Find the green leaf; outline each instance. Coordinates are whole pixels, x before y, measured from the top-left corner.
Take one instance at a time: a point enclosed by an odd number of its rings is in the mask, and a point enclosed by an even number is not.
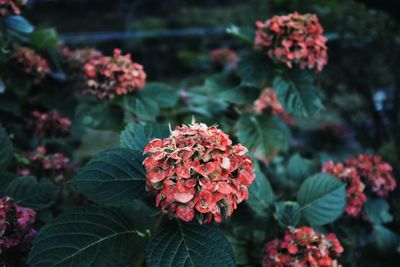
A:
[[[12,159],[13,157],[13,146],[9,137],[8,136],[8,135],[4,128],[0,128],[0,170],[6,168]]]
[[[6,88],[6,86],[2,78],[0,76],[0,94],[3,94],[5,92]]]
[[[152,140],[156,138],[160,138],[161,139],[169,136],[170,134],[168,127],[155,123],[129,123],[126,127],[121,133],[120,140],[121,138],[121,146],[127,148],[142,152],[143,152],[146,145]]]
[[[289,134],[283,126],[283,124],[280,124],[278,119],[270,116],[263,115],[247,114],[242,114],[238,120],[236,126],[236,134],[240,142],[248,148],[252,150],[259,150],[263,155],[267,155],[272,152],[279,151],[284,151],[288,149],[289,145],[290,138]]]
[[[236,266],[236,262],[234,253],[229,243],[219,229],[214,226],[210,225],[184,224],[185,223],[170,222],[165,226],[153,237],[148,246],[147,255],[147,265],[153,267],[167,267],[172,266],[176,267],[205,266]]]
[[[141,238],[137,238],[143,236],[123,215],[114,208],[98,207],[88,207],[69,210],[42,228],[34,240],[33,246],[30,252],[28,263],[30,267],[65,266],[74,266],[78,267],[95,266],[104,266],[127,267],[135,253],[135,248],[143,246]]]
[[[9,184],[17,177],[15,173],[6,171],[0,171],[0,195],[6,195],[6,190]]]
[[[120,107],[116,105],[112,105],[108,103],[82,103],[78,105],[76,112],[78,117],[84,126],[95,129],[104,130],[112,130],[120,126],[123,122],[124,115],[123,111]]]
[[[4,18],[4,19],[7,29],[7,30],[17,34],[29,34],[33,32],[34,28],[30,23],[30,22],[25,19],[24,17],[20,16],[8,16]]]
[[[18,177],[11,182],[8,186],[6,190],[6,195],[10,196],[15,200],[16,204],[36,210],[41,210],[52,206],[55,202],[59,192],[59,187],[54,184],[48,180],[44,180],[39,182],[37,181],[36,177]]]
[[[284,202],[279,202],[275,203],[275,212],[274,216],[278,222],[282,227],[287,227],[289,226],[296,227],[300,221],[300,218],[301,212],[299,204],[296,202],[291,201],[288,201]]]
[[[293,180],[298,182],[301,181],[307,177],[312,174],[313,168],[313,162],[314,161],[303,158],[300,154],[296,153],[296,154],[292,156],[289,160],[287,167],[287,173],[289,177]]]
[[[156,102],[160,108],[164,108],[173,107],[175,106],[179,98],[178,91],[171,87],[165,84],[161,83],[151,82],[153,83],[147,83],[145,87],[139,93],[140,96],[144,98],[150,99]]]
[[[279,101],[287,112],[294,115],[308,117],[320,111],[323,107],[318,91],[314,84],[314,77],[309,71],[299,70],[292,70],[285,75],[280,75],[275,78],[273,85],[273,87],[277,94]]]
[[[160,111],[160,108],[156,101],[151,98],[140,96],[126,96],[124,99],[124,105],[126,109],[130,112],[134,113],[140,120],[147,121],[155,121],[155,120],[158,115]]]
[[[398,235],[394,232],[387,228],[381,225],[376,225],[374,231],[373,236],[376,244],[380,251],[386,253],[394,252],[399,244],[400,239]]]
[[[30,43],[32,47],[38,50],[43,50],[47,49],[56,48],[57,47],[59,42],[58,40],[58,36],[56,30],[53,28],[45,28],[47,29],[43,29],[33,32],[30,37]]]
[[[259,87],[264,87],[268,79],[271,72],[272,68],[269,63],[270,61],[263,52],[256,51],[246,51],[241,54],[237,66],[237,72],[239,76],[242,80],[242,83],[252,85]]]
[[[385,199],[376,199],[368,198],[365,204],[364,205],[364,212],[367,217],[369,221],[376,225],[388,223],[393,221],[393,217],[390,213],[389,211],[390,207],[388,203]]]
[[[260,169],[259,163],[255,162],[254,164],[255,168],[255,172],[256,178],[253,182],[248,188],[249,192],[249,197],[247,202],[251,209],[255,211],[258,215],[262,216],[266,216],[268,214],[268,210],[270,206],[274,200],[274,194],[272,188],[268,179]]]
[[[344,210],[346,202],[345,184],[341,182],[335,177],[329,174],[319,173],[305,180],[298,191],[297,200],[301,207],[302,214],[309,223],[314,226],[318,226],[330,223],[340,217]]]
[[[72,181],[86,197],[95,202],[100,204],[111,205],[125,205],[143,196],[145,192],[145,188],[146,176],[145,171],[142,165],[142,154],[125,148],[117,148],[102,152],[96,156],[86,164]]]
[[[254,29],[251,27],[239,27],[235,25],[230,25],[226,30],[227,33],[232,35],[234,36],[245,43],[249,45],[252,45],[254,42],[255,35],[254,33]]]

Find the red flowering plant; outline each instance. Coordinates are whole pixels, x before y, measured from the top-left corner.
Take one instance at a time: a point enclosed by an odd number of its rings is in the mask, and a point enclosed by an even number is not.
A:
[[[366,200],[366,196],[364,193],[365,185],[361,182],[360,177],[356,169],[352,167],[346,167],[341,163],[335,164],[331,161],[327,162],[323,165],[322,172],[329,173],[335,176],[340,180],[346,183],[346,212],[349,216],[358,217],[362,211],[363,207]]]
[[[269,112],[273,115],[281,117],[285,122],[289,124],[292,123],[292,119],[290,116],[284,109],[277,98],[276,93],[270,88],[265,88],[262,92],[258,99],[254,102],[253,107],[254,111],[260,113],[265,112]]]
[[[323,29],[319,22],[318,17],[312,14],[307,14],[301,15],[295,12],[288,15],[282,16],[275,16],[265,22],[259,21],[256,22],[257,31],[254,44],[256,49],[264,50],[269,57],[275,61],[285,64],[290,68],[296,65],[303,69],[313,69],[320,72],[327,63],[327,49],[326,44],[327,40],[323,35]]]
[[[0,0],[0,16],[19,15],[21,12],[21,8],[27,4],[27,0]]]
[[[346,161],[346,165],[353,167],[357,170],[359,174],[362,178],[364,182],[369,188],[373,193],[380,197],[384,197],[388,195],[392,191],[396,188],[397,183],[392,173],[392,166],[386,162],[383,161],[381,156],[377,155],[367,155],[361,154],[356,157]]]
[[[219,48],[211,51],[210,54],[211,59],[213,63],[214,64],[219,67],[222,67],[234,70],[236,68],[239,57],[236,52],[231,49],[227,47],[222,47],[224,48]]]
[[[70,135],[72,122],[69,118],[63,117],[56,111],[45,112],[43,113],[39,111],[35,110],[31,112],[31,118],[28,123],[29,128],[33,129],[34,135],[41,138],[46,137],[57,137],[66,136]]]
[[[334,234],[325,235],[317,232],[313,229],[309,227],[303,227],[299,228],[288,228],[283,239],[276,239],[266,244],[265,249],[265,255],[263,259],[263,267],[283,267],[287,266],[296,267],[338,267],[343,266],[339,263],[338,259],[344,250],[339,241]]]
[[[38,54],[32,49],[28,47],[16,47],[11,57],[12,61],[16,66],[17,69],[23,72],[23,73],[32,77],[35,83],[39,83],[50,73],[50,69],[48,64],[46,60],[42,56]]]
[[[123,95],[136,92],[144,87],[146,80],[146,74],[143,69],[143,66],[132,61],[130,54],[124,55],[121,54],[121,50],[115,48],[113,57],[104,56],[97,58],[97,57],[90,59],[84,66],[86,84],[83,93],[88,94],[92,94],[96,96],[101,100],[107,98],[112,99],[117,95]]]
[[[36,177],[47,177],[51,179],[56,182],[63,181],[66,177],[65,175],[71,167],[70,164],[70,159],[62,153],[48,153],[46,147],[41,146],[30,152],[22,152],[18,159],[17,170],[17,174],[21,176],[28,176],[33,175]]]
[[[237,205],[248,198],[248,187],[255,178],[252,162],[250,156],[245,156],[247,149],[241,145],[233,145],[228,135],[214,126],[209,127],[205,124],[192,122],[192,124],[179,126],[172,132],[170,137],[151,141],[143,152],[148,155],[144,162],[147,174],[146,184],[148,189],[157,192],[157,204],[165,213],[175,216],[184,221],[189,222],[196,216],[201,223],[214,221],[221,222],[224,216],[229,217],[237,207]]]
[[[26,266],[26,262],[31,243],[36,234],[36,232],[33,227],[35,220],[36,213],[31,209],[19,206],[9,197],[2,197],[0,200],[0,262],[1,266],[9,267],[13,266],[18,267]]]

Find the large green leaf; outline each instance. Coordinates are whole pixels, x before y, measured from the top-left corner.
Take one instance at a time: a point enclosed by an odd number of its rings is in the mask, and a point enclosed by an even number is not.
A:
[[[48,180],[44,180],[39,182],[37,181],[36,177],[18,177],[11,182],[8,186],[6,190],[6,195],[12,197],[18,205],[31,208],[35,210],[39,210],[47,208],[54,204],[56,200],[59,191],[59,187],[54,184]]]
[[[145,121],[154,121],[158,115],[160,111],[160,107],[157,102],[153,99],[149,97],[146,97],[139,95],[140,96],[134,95],[130,96],[126,96],[124,99],[124,105],[127,110],[132,113],[136,115],[140,120]]]
[[[161,83],[153,82],[149,82],[151,83],[147,83],[145,87],[139,92],[139,95],[144,98],[150,99],[154,101],[158,104],[159,107],[164,108],[171,107],[175,106],[179,98],[178,91],[171,87],[165,84]]]
[[[142,165],[142,157],[140,153],[130,149],[122,148],[117,148],[102,152],[96,156],[86,164],[72,181],[86,197],[95,202],[100,204],[111,205],[125,205],[143,196],[145,192],[145,186],[146,176],[145,171]]]
[[[59,44],[58,37],[56,30],[53,28],[46,28],[33,32],[30,37],[30,44],[36,49],[41,50],[53,48],[57,48],[58,44]]]
[[[373,234],[373,236],[375,243],[380,251],[384,253],[388,253],[396,251],[396,249],[399,244],[400,239],[399,235],[387,228],[381,225],[376,225]]]
[[[123,122],[124,115],[123,111],[119,106],[110,104],[106,102],[104,103],[82,103],[78,105],[76,112],[78,117],[81,121],[84,126],[95,129],[104,130],[112,130],[120,126]]]
[[[301,181],[313,173],[314,168],[314,162],[311,160],[302,157],[300,154],[296,153],[289,159],[287,167],[287,173],[290,179],[295,180],[293,181],[299,182]]]
[[[229,267],[237,265],[233,251],[229,243],[219,229],[214,226],[210,225],[184,224],[184,223],[171,222],[164,227],[153,237],[148,246],[147,255],[147,265],[153,267],[168,267],[172,266],[176,267],[205,266],[225,266]]]
[[[17,177],[15,173],[6,171],[0,171],[0,195],[5,195],[6,193],[7,188],[10,183]]]
[[[135,248],[143,246],[141,243],[143,239],[143,233],[134,228],[132,224],[119,212],[115,208],[97,207],[89,207],[73,209],[66,212],[41,229],[34,241],[29,257],[29,266],[34,267],[63,266],[86,267],[92,266],[101,267],[109,266],[120,267],[127,267],[136,251]]]
[[[269,63],[270,61],[263,52],[255,51],[246,51],[242,53],[241,52],[239,61],[237,65],[237,72],[240,78],[242,79],[242,83],[246,84],[253,85],[260,87],[264,87],[268,79],[271,72],[272,68]]]
[[[253,45],[254,41],[255,35],[254,29],[251,27],[239,27],[235,25],[230,25],[226,30],[227,33],[232,35],[236,37],[243,42],[249,45]]]
[[[7,133],[4,128],[0,128],[0,169],[7,167],[13,157],[13,146]]]
[[[308,117],[320,111],[323,107],[318,91],[314,84],[314,76],[308,71],[299,70],[292,70],[284,75],[280,75],[275,78],[273,85],[274,89],[276,92],[280,102],[288,113],[298,116],[303,116]]]
[[[296,202],[291,201],[287,201],[285,202],[279,202],[275,203],[275,212],[274,216],[275,218],[282,227],[287,227],[289,226],[296,227],[300,221],[301,212],[299,204]]]
[[[261,115],[257,116],[254,114],[243,114],[237,122],[236,127],[236,134],[240,142],[248,148],[252,150],[258,150],[265,155],[275,151],[283,151],[288,149],[290,138],[290,133],[285,129],[283,124],[279,122],[278,118],[270,117],[272,116]]]
[[[256,178],[253,182],[249,187],[249,197],[247,202],[251,209],[255,211],[257,215],[266,216],[271,203],[273,202],[275,197],[268,179],[260,169],[259,163],[255,162],[255,172]]]
[[[368,198],[364,206],[364,212],[369,221],[376,225],[388,223],[393,221],[393,217],[390,213],[389,211],[390,207],[388,202],[384,199],[379,198],[379,199]]]
[[[20,16],[8,16],[4,18],[5,23],[8,31],[13,34],[29,34],[33,32],[34,28],[24,17]]]
[[[207,92],[208,95],[213,98],[222,100],[230,103],[237,104],[252,104],[256,100],[259,95],[259,91],[256,87],[249,85],[241,85],[239,79],[229,73],[220,73],[212,76],[206,79],[204,86],[202,87],[203,93]]]
[[[121,146],[127,148],[142,152],[147,144],[152,140],[156,138],[160,138],[161,139],[169,136],[170,134],[168,127],[155,123],[129,123],[121,134],[120,138],[121,142]]]
[[[317,226],[327,224],[333,222],[343,213],[346,202],[345,184],[341,182],[335,177],[329,174],[319,173],[305,180],[298,191],[297,200],[301,207],[303,217],[312,225]]]

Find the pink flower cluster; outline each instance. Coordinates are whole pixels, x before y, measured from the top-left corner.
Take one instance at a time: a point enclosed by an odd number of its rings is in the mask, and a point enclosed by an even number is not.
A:
[[[365,185],[361,181],[356,169],[352,167],[346,167],[341,163],[335,164],[331,161],[323,164],[323,172],[331,174],[335,176],[340,180],[346,183],[346,213],[351,216],[355,217],[359,216],[362,211],[364,204],[366,201],[366,196],[363,191],[364,191]]]
[[[27,0],[0,0],[0,16],[6,16],[15,15],[19,15],[21,12],[20,8],[26,5],[27,4]]]
[[[222,67],[227,67],[231,69],[236,69],[236,66],[239,59],[238,55],[234,51],[227,47],[223,47],[223,48],[216,49],[212,51],[211,52],[210,54],[212,62],[216,65]]]
[[[46,148],[42,146],[37,147],[35,151],[27,152],[22,152],[22,160],[18,163],[17,170],[17,174],[23,176],[34,175],[37,177],[47,177],[52,179],[57,182],[64,180],[66,171],[70,168],[70,162],[69,158],[62,153],[58,153],[48,154]]]
[[[247,149],[240,144],[234,145],[227,134],[213,126],[209,127],[205,124],[192,122],[192,124],[179,126],[172,132],[170,137],[162,140],[156,138],[146,146],[144,153],[148,155],[144,162],[147,175],[147,188],[157,192],[156,205],[161,207],[163,212],[187,222],[192,220],[196,216],[200,223],[215,221],[222,222],[223,214],[229,217],[237,207],[237,205],[248,198],[248,187],[255,178],[253,165],[250,156],[245,156]]]
[[[253,106],[253,110],[260,113],[265,111],[268,112],[273,115],[281,117],[284,121],[288,123],[292,123],[292,119],[290,116],[284,109],[277,98],[275,91],[270,88],[265,88],[259,98],[254,102]]]
[[[302,227],[297,229],[293,228],[288,228],[283,239],[283,240],[276,239],[266,244],[265,249],[265,255],[263,259],[263,267],[338,267],[343,266],[338,263],[338,257],[342,254],[344,250],[339,241],[334,234],[323,235],[308,227]]]
[[[58,137],[67,136],[70,134],[72,122],[67,118],[62,116],[56,111],[52,111],[45,113],[40,112],[36,110],[31,113],[31,118],[28,123],[28,127],[34,130],[34,135],[40,137]]]
[[[84,66],[86,88],[82,93],[95,95],[100,99],[108,98],[113,99],[117,95],[123,95],[136,92],[144,87],[146,79],[146,74],[143,69],[142,65],[133,62],[130,54],[124,55],[126,56],[121,55],[121,50],[115,48],[113,57],[103,56],[89,60]]]
[[[34,82],[37,83],[41,82],[45,77],[46,75],[50,73],[50,69],[46,60],[32,49],[27,47],[19,47],[14,50],[12,55],[12,59],[15,63],[17,68],[24,72],[24,73],[34,77]]]
[[[366,185],[370,187],[373,192],[377,195],[381,197],[387,196],[389,192],[394,190],[396,187],[396,181],[392,173],[392,166],[382,160],[381,156],[377,155],[369,155],[360,154],[356,158],[350,159],[346,162],[347,166],[353,167],[358,170],[359,175],[363,178]]]
[[[32,209],[17,206],[11,198],[7,197],[0,198],[0,266],[26,266],[25,263],[30,247],[32,239],[36,236],[36,232],[33,228],[36,214]]]
[[[59,49],[60,52],[66,60],[67,67],[74,71],[82,72],[84,69],[85,64],[89,62],[89,61],[101,59],[99,58],[103,57],[103,56],[101,52],[95,49],[89,48],[84,48],[80,49],[72,50],[65,46],[60,46]]]
[[[314,69],[321,72],[327,62],[327,49],[326,44],[327,40],[323,35],[323,29],[319,22],[318,17],[312,14],[307,14],[301,15],[295,12],[285,16],[275,16],[265,22],[257,21],[256,26],[257,28],[255,42],[255,48],[264,50],[270,58],[277,62],[283,63],[291,69],[293,65],[297,65],[302,69]]]

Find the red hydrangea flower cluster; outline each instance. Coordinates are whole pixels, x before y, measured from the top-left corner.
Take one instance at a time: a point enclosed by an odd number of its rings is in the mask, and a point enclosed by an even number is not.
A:
[[[68,136],[70,133],[72,124],[69,118],[63,117],[56,111],[52,111],[44,113],[37,111],[33,111],[31,114],[31,118],[29,122],[28,121],[28,126],[34,130],[34,135],[40,137],[57,137]]]
[[[15,15],[19,15],[21,12],[20,8],[26,5],[27,1],[28,0],[0,0],[0,16],[6,16]]]
[[[223,47],[223,48],[216,49],[212,51],[211,51],[210,55],[212,61],[215,65],[223,67],[227,67],[231,69],[235,69],[238,61],[239,59],[238,55],[234,51],[227,47]]]
[[[273,115],[281,117],[284,121],[288,123],[292,123],[292,119],[288,113],[286,112],[277,98],[275,91],[270,88],[265,88],[259,98],[254,102],[253,106],[253,110],[256,112],[260,112],[260,113],[265,111],[269,112]]]
[[[19,47],[14,50],[12,55],[12,59],[15,63],[18,69],[19,69],[26,74],[30,75],[30,76],[34,77],[34,82],[37,83],[41,82],[45,77],[46,75],[50,73],[50,69],[46,60],[32,49],[27,47]]]
[[[115,95],[123,95],[136,92],[144,87],[146,79],[146,74],[143,69],[142,65],[133,62],[130,54],[124,55],[126,56],[121,55],[121,50],[115,48],[113,57],[103,56],[99,58],[95,58],[88,61],[84,66],[86,85],[87,88],[82,92],[86,94],[88,93],[96,95],[100,99],[108,98],[111,99],[115,97]]]
[[[161,207],[164,213],[177,217],[187,222],[192,220],[196,216],[200,223],[215,221],[220,223],[224,216],[229,217],[237,207],[237,205],[248,198],[248,187],[255,178],[253,165],[250,156],[245,156],[247,149],[240,144],[234,145],[227,134],[213,126],[209,126],[192,122],[192,124],[179,126],[172,132],[170,137],[162,140],[156,139],[150,142],[146,147],[144,153],[148,155],[144,162],[147,175],[147,189],[157,191],[156,205]]]
[[[86,63],[92,60],[97,60],[104,56],[102,54],[100,51],[90,48],[84,48],[80,49],[72,50],[65,46],[60,46],[59,49],[60,52],[64,57],[68,66],[71,70],[82,71],[83,71],[84,67]]]
[[[312,14],[307,14],[301,15],[295,12],[285,16],[275,16],[265,22],[257,21],[256,24],[257,29],[256,33],[255,44],[255,48],[265,50],[268,56],[277,62],[281,62],[290,68],[294,65],[298,65],[302,69],[314,69],[320,72],[327,63],[327,49],[326,44],[327,40],[323,35],[323,29],[319,22],[318,17]]]
[[[342,254],[344,250],[339,241],[334,234],[323,235],[308,227],[302,227],[297,229],[293,228],[288,228],[283,239],[283,240],[276,239],[268,243],[265,247],[265,251],[266,253],[263,259],[263,266],[266,267],[338,267],[343,266],[338,263],[338,257]]]
[[[0,266],[26,266],[26,259],[30,248],[31,242],[37,233],[33,228],[36,214],[32,209],[17,206],[11,198],[7,197],[0,198]]]
[[[56,182],[63,181],[65,174],[70,167],[70,159],[62,153],[58,153],[48,154],[46,148],[42,146],[36,148],[36,150],[31,152],[23,152],[19,161],[17,168],[17,174],[23,176],[34,175],[37,177],[47,177],[52,179]]]
[[[382,160],[381,156],[377,155],[365,155],[361,154],[357,157],[349,160],[345,163],[349,166],[356,168],[360,176],[363,178],[366,185],[370,187],[373,192],[377,195],[381,197],[387,196],[389,192],[394,190],[396,187],[396,181],[392,173],[392,166]]]
[[[356,217],[362,212],[363,206],[366,201],[366,195],[363,193],[365,186],[361,181],[356,169],[350,167],[346,167],[341,163],[335,164],[331,161],[327,162],[323,165],[323,172],[331,174],[335,176],[340,180],[346,183],[346,197],[347,195],[346,204],[346,213],[352,217]]]

